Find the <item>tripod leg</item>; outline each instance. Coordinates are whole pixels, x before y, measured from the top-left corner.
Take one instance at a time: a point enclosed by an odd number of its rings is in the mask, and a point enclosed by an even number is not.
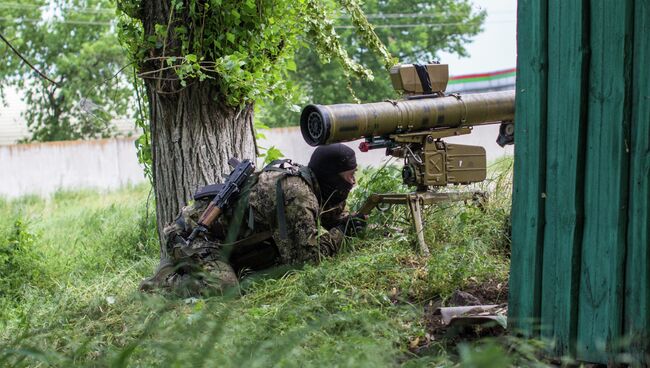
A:
[[[421,215],[421,207],[419,199],[417,196],[409,196],[408,203],[414,224],[417,238],[420,249],[421,254],[427,258],[430,254],[429,250],[424,238],[422,218]]]

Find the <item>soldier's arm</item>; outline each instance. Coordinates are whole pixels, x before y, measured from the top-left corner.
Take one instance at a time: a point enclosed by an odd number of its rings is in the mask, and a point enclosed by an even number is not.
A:
[[[321,228],[318,220],[319,208],[317,199],[309,187],[302,182],[295,182],[300,178],[287,178],[284,186],[285,202],[285,212],[288,238],[282,239],[277,229],[274,237],[283,262],[288,263],[317,262],[324,257],[334,255],[340,248],[344,235],[341,230],[335,227],[328,230]]]
[[[333,207],[329,208],[323,208],[320,213],[320,225],[329,230],[330,229],[341,224],[341,223],[346,221],[350,213],[346,209],[346,202],[344,201]]]

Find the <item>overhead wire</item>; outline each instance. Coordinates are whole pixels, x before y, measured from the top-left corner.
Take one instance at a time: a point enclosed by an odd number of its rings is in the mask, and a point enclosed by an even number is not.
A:
[[[467,15],[467,12],[448,12],[446,13],[438,13],[434,14],[430,13],[370,13],[365,15],[367,19],[388,19],[411,18],[429,18],[441,16]],[[114,14],[116,9],[104,8],[68,8],[72,11],[85,13],[110,14]],[[28,10],[41,8],[46,6],[15,3],[4,3],[0,2],[0,8],[11,9],[24,9]],[[513,14],[513,11],[501,11],[499,12],[490,12],[490,14]],[[348,19],[352,17],[347,14],[342,14],[337,18]]]
[[[85,21],[65,20],[62,21],[56,21],[56,23],[65,24],[77,25],[106,26],[110,26],[114,24],[110,22],[90,21]],[[26,22],[31,23],[36,23],[43,22],[43,19],[29,18],[14,18],[0,17],[0,21],[11,21],[14,23]]]
[[[51,79],[46,75],[38,69],[23,56],[0,32],[0,40],[1,40],[25,63],[34,71],[41,77],[56,86],[59,86],[59,84]]]
[[[471,23],[455,22],[457,23],[434,23],[412,24],[383,24],[379,25],[373,24],[372,27],[376,29],[379,28],[408,28],[423,27],[440,28],[467,25]],[[351,29],[356,28],[356,26],[350,25],[343,25],[341,26],[334,26],[335,29]],[[485,23],[510,23],[515,22],[515,20],[509,21],[511,20],[506,21],[490,22]]]
[[[366,15],[366,19],[415,19],[420,18],[424,19],[428,18],[439,17],[441,14],[421,13],[371,13]],[[451,23],[433,23],[411,24],[374,24],[373,28],[406,28],[425,27],[438,28],[458,26],[468,24],[461,22],[453,22]],[[105,8],[69,8],[68,10],[81,13],[92,14],[114,14],[116,10]],[[0,8],[11,9],[19,9],[32,10],[41,8],[45,6],[14,3],[4,3],[0,2]],[[64,20],[57,22],[66,24],[108,26],[113,24],[112,22]],[[352,29],[356,27],[352,25],[336,25],[334,29]],[[28,18],[19,18],[21,21],[35,23],[40,22],[40,19]],[[443,13],[442,16],[466,15],[466,12]],[[484,23],[511,23],[516,20],[501,20],[499,21],[488,21]],[[338,17],[340,19],[351,19],[350,15],[344,14]],[[493,12],[490,14],[511,14],[514,12]],[[5,17],[0,17],[0,21],[10,21],[13,19]]]
[[[13,3],[4,3],[0,2],[0,9],[33,10],[49,7],[46,5],[27,4]],[[114,14],[116,9],[102,8],[67,8],[72,11],[81,13],[98,14]]]
[[[372,28],[407,28],[424,27],[439,28],[460,26],[469,24],[470,23],[456,22],[451,23],[433,23],[411,24],[374,24]],[[62,20],[64,21],[56,21],[56,23],[79,25],[109,26],[114,24],[112,22],[88,21]],[[0,21],[12,21],[15,23],[25,22],[34,23],[42,22],[42,19],[30,18],[16,18],[0,17]],[[340,25],[332,27],[336,29],[351,29],[356,28],[356,26],[350,25]],[[502,20],[500,21],[489,21],[484,23],[512,23],[516,20]]]

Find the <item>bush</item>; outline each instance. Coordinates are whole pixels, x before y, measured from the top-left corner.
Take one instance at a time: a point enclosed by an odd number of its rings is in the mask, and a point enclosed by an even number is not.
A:
[[[16,301],[20,298],[25,288],[31,284],[37,282],[42,274],[41,264],[42,256],[33,248],[37,237],[34,233],[30,232],[27,225],[23,219],[19,217],[14,222],[13,227],[7,237],[3,237],[4,239],[0,240],[0,297]]]

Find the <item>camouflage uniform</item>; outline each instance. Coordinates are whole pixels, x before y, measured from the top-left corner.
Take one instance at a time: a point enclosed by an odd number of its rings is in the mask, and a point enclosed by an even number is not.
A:
[[[223,215],[211,226],[206,236],[196,238],[190,246],[185,246],[183,238],[187,237],[195,226],[198,219],[209,203],[209,199],[201,199],[183,208],[178,218],[164,228],[165,244],[169,259],[162,261],[155,275],[141,284],[143,289],[158,287],[172,288],[188,295],[222,290],[237,284],[237,273],[249,268],[257,269],[275,264],[292,264],[308,262],[317,262],[323,257],[334,255],[339,249],[345,235],[338,226],[348,217],[344,210],[345,202],[321,208],[317,197],[319,189],[315,179],[309,182],[299,176],[290,176],[283,172],[264,171],[254,175],[250,180],[257,181],[250,190],[248,207],[239,226],[234,226],[238,240],[250,240],[257,236],[260,241],[246,245],[233,245],[231,250],[224,244],[231,224],[234,220],[233,207]],[[286,220],[286,237],[282,237],[282,230],[277,218],[277,183],[280,179],[284,203],[284,212]],[[247,255],[256,253],[255,261],[246,260]]]

